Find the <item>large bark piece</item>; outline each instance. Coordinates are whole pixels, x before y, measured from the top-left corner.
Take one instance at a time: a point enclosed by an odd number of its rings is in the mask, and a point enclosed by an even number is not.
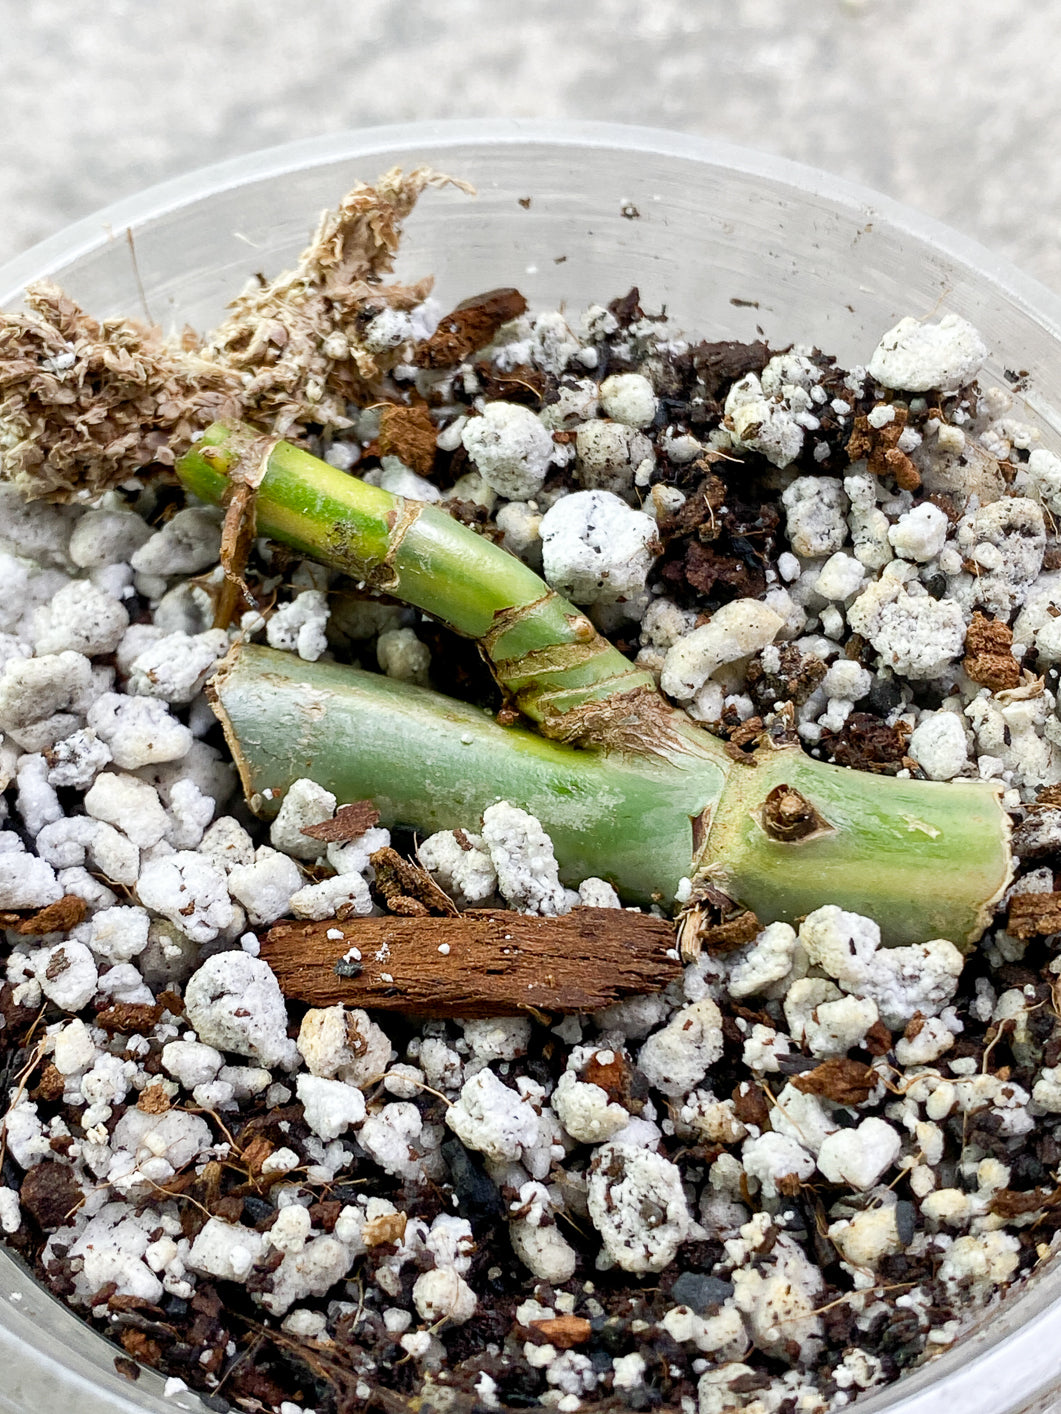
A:
[[[543,918],[502,910],[472,911],[456,917],[378,917],[275,924],[262,942],[261,955],[275,972],[285,996],[321,1007],[337,1004],[439,1017],[478,1017],[514,1014],[528,1010],[553,1014],[591,1012],[631,995],[659,990],[681,975],[672,925],[662,919],[618,909],[579,908],[560,918]],[[351,958],[351,948],[360,952],[360,961]]]

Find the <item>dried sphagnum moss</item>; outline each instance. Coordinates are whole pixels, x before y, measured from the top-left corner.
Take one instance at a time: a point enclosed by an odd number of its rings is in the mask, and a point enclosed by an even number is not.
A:
[[[465,183],[422,167],[405,174],[395,167],[371,186],[360,182],[334,212],[327,213],[294,271],[237,297],[224,324],[202,344],[193,335],[166,339],[159,329],[129,319],[93,320],[56,286],[43,282],[27,290],[28,313],[0,313],[0,452],[3,476],[16,484],[28,499],[89,500],[150,466],[169,467],[189,446],[195,433],[220,417],[244,418],[265,431],[297,440],[309,425],[329,430],[348,426],[347,401],[373,393],[375,383],[406,354],[402,346],[383,356],[366,349],[361,337],[367,321],[384,307],[408,311],[430,292],[430,278],[408,285],[381,283],[393,269],[402,224],[425,187],[451,184],[471,192]]]
[[[237,415],[242,404],[239,375],[165,340],[158,329],[127,319],[93,320],[55,285],[40,282],[26,292],[30,313],[0,315],[0,451],[4,476],[16,484],[27,498],[60,501],[92,498],[152,463],[170,467],[195,433],[217,418]]]
[[[208,341],[203,353],[244,376],[245,418],[257,426],[295,441],[307,423],[338,429],[348,426],[347,402],[370,395],[383,373],[406,357],[402,346],[382,355],[366,348],[361,338],[368,319],[385,308],[409,311],[429,294],[433,280],[425,278],[412,285],[381,284],[382,277],[392,272],[404,220],[425,188],[450,184],[471,193],[468,184],[423,167],[404,174],[396,167],[379,178],[375,187],[358,184],[334,211],[325,215],[310,246],[301,254],[297,267],[266,286],[247,290],[229,305],[233,313]]]

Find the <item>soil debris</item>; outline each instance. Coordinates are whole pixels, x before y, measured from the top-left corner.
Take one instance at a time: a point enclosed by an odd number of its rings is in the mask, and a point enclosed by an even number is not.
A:
[[[1007,930],[1015,937],[1025,939],[1033,937],[1043,937],[1061,932],[1061,892],[1044,893],[1017,893],[1010,898]]]
[[[414,360],[418,367],[430,369],[455,366],[490,343],[506,323],[525,313],[528,306],[524,296],[515,288],[504,288],[490,291],[463,301],[441,319],[434,333],[415,348]]]
[[[389,911],[394,914],[409,916],[455,916],[458,911],[454,903],[423,868],[414,862],[404,859],[393,849],[388,846],[375,851],[371,856],[371,863],[375,872],[374,886]]]
[[[806,1094],[816,1095],[843,1105],[860,1105],[866,1101],[879,1082],[879,1076],[872,1067],[850,1057],[828,1059],[814,1068],[793,1077],[791,1083],[794,1088]]]
[[[1012,654],[1013,632],[1008,624],[975,611],[966,634],[964,669],[973,681],[988,687],[993,693],[1017,688],[1021,681],[1021,666]]]
[[[380,457],[394,456],[420,476],[429,477],[434,469],[436,453],[436,429],[426,405],[389,404],[380,409],[378,448]]]
[[[301,832],[308,837],[327,843],[348,842],[359,838],[379,822],[380,816],[378,810],[372,801],[365,800],[339,806],[334,815],[313,825],[303,827]]]

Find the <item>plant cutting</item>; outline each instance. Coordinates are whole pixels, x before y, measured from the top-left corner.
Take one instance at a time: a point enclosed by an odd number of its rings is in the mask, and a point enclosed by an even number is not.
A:
[[[249,800],[269,815],[294,781],[308,775],[342,800],[372,799],[387,823],[430,832],[458,827],[500,798],[517,802],[537,816],[552,837],[566,877],[604,876],[632,901],[672,903],[684,880],[696,899],[708,885],[762,918],[796,920],[825,901],[881,919],[887,942],[901,944],[943,935],[968,948],[981,935],[1010,877],[1009,821],[992,784],[930,782],[853,772],[812,760],[793,742],[765,738],[750,756],[737,757],[660,696],[650,675],[637,669],[597,633],[589,619],[513,556],[438,509],[387,493],[245,425],[217,423],[177,464],[185,488],[209,503],[227,503],[243,485],[254,488],[243,510],[253,529],[418,608],[478,642],[504,694],[540,731],[500,725],[479,711],[418,688],[329,663],[311,664],[255,646],[237,645],[214,677],[211,692]],[[684,949],[695,952],[695,920],[684,932]]]

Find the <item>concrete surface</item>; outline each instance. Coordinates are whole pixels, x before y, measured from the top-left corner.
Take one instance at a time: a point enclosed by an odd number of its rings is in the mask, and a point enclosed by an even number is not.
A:
[[[670,127],[759,147],[857,179],[942,219],[1061,290],[1061,128],[1054,63],[1061,30],[1061,0],[585,0],[308,0],[293,5],[284,0],[98,0],[84,8],[63,0],[0,0],[0,261],[119,196],[203,164],[268,145],[343,128],[423,118],[504,115],[610,119]]]

